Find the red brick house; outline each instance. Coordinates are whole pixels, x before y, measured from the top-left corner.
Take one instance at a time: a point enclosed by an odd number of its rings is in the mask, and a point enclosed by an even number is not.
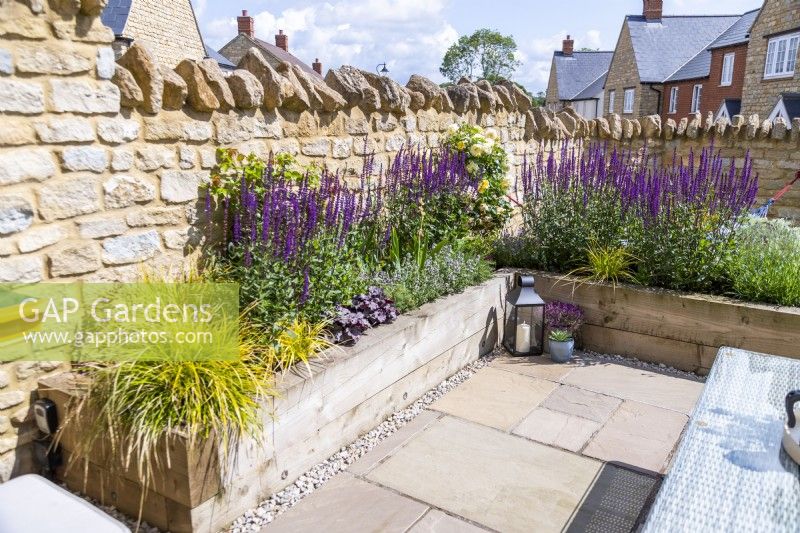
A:
[[[676,120],[698,111],[705,117],[711,111],[716,118],[724,117],[729,119],[735,115],[740,114],[747,58],[750,30],[760,10],[753,10],[743,15],[729,28],[704,49],[687,62],[665,81],[661,113],[663,121],[672,118]]]

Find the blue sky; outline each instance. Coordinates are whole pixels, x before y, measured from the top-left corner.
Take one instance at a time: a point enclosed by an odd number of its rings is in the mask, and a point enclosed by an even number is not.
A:
[[[523,63],[514,77],[534,92],[545,90],[553,51],[561,48],[561,41],[568,32],[576,41],[575,48],[586,47],[610,50],[614,48],[625,14],[641,14],[643,0],[526,0],[330,0],[323,2],[300,0],[240,0],[236,2],[217,0],[193,0],[206,43],[218,49],[236,35],[236,17],[245,8],[255,17],[256,36],[273,43],[278,29],[283,29],[289,36],[290,51],[309,64],[318,56],[325,69],[347,63],[371,71],[378,63],[387,62],[392,77],[404,85],[412,73],[422,74],[438,82],[443,81],[438,70],[444,51],[460,36],[485,26],[514,36],[519,48],[519,58]],[[664,14],[736,14],[760,7],[761,0],[664,0]]]

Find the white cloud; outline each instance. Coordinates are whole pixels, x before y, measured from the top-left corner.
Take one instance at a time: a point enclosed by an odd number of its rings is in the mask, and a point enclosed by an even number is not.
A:
[[[280,28],[288,35],[290,52],[309,64],[318,56],[326,68],[350,64],[366,70],[373,70],[377,64],[386,62],[392,77],[404,84],[412,73],[420,73],[439,81],[443,81],[437,70],[445,51],[458,37],[458,33],[444,18],[445,0],[338,0],[305,7],[293,7],[276,14],[267,10],[251,14],[255,19],[256,36],[268,42],[274,42],[274,36]],[[218,49],[236,35],[236,19],[232,17],[212,20],[203,25],[204,36],[211,45]]]
[[[548,84],[554,51],[562,50],[562,42],[568,33],[565,29],[546,37],[530,39],[518,42],[520,59],[523,64],[517,71],[515,77],[517,81],[534,90],[538,88],[545,89]],[[587,30],[583,35],[571,35],[575,42],[575,49],[586,48],[598,49],[603,47],[600,30]]]

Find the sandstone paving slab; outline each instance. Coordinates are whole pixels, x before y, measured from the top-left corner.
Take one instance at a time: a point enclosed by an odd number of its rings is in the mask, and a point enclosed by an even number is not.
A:
[[[660,407],[690,415],[702,391],[703,383],[680,377],[667,375],[618,364],[602,363],[589,366],[576,367],[561,381],[566,384],[607,395]]]
[[[633,401],[625,401],[587,445],[583,452],[584,455],[610,462],[618,462],[658,473],[665,473],[669,459],[679,440],[689,417],[677,412]]]
[[[420,413],[405,425],[387,438],[353,464],[348,467],[348,472],[357,475],[361,475],[366,473],[401,446],[418,433],[422,431],[441,416],[444,416],[440,412],[425,410]]]
[[[513,433],[545,444],[554,446],[575,452],[580,451],[594,434],[602,426],[598,422],[552,410],[544,407],[537,407],[514,429]]]
[[[347,473],[342,473],[313,493],[296,506],[261,530],[266,533],[313,531],[324,531],[328,533],[350,533],[355,530],[365,532],[405,531],[420,519],[429,508],[425,505],[391,491],[357,478]]]
[[[410,529],[408,533],[474,533],[485,532],[487,530],[460,519],[456,518],[436,509],[432,509]]]
[[[600,462],[459,419],[444,417],[416,436],[394,454],[371,471],[367,478],[451,513],[487,527],[505,532],[562,531],[602,466]]]
[[[601,424],[606,421],[621,403],[620,399],[567,385],[562,385],[553,391],[541,405],[552,410],[594,421]]]
[[[515,373],[552,381],[559,381],[571,371],[573,367],[579,365],[579,361],[566,364],[553,363],[548,357],[544,356],[516,357],[514,356],[502,356],[497,358],[490,363],[490,367]]]
[[[432,409],[506,431],[511,429],[549,395],[556,386],[553,382],[508,372],[486,366],[457,388],[444,396],[432,405]]]

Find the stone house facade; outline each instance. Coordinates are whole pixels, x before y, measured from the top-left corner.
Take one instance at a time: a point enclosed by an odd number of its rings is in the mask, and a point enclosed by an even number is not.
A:
[[[800,94],[800,67],[797,66],[800,37],[800,0],[766,0],[750,31],[747,65],[744,78],[742,112],[746,116],[757,114],[761,117],[771,117],[782,94]],[[775,68],[779,56],[781,60],[781,68]],[[774,56],[769,55],[770,46],[773,46]],[[797,117],[789,116],[790,120]],[[771,64],[767,65],[770,58]]]
[[[619,113],[628,120],[661,113],[665,95],[665,82],[676,72],[740,19],[740,16],[667,16],[662,14],[663,0],[643,0],[643,15],[627,15],[623,24],[605,84],[606,113]]]
[[[148,47],[158,62],[172,68],[184,59],[201,60],[207,56],[204,44],[192,5],[190,0],[108,0],[108,4],[103,11],[101,17],[102,22],[112,30],[115,36],[113,46],[116,57],[120,57],[133,42],[138,42]]]
[[[664,85],[664,95],[661,112],[663,122],[670,118],[681,118],[699,111],[704,117],[711,113],[717,118],[732,119],[735,115],[740,114],[749,39],[749,31],[760,10],[756,10],[743,14],[741,19],[671,76]]]
[[[281,30],[275,36],[275,45],[256,37],[254,17],[249,16],[247,10],[243,10],[241,16],[237,17],[238,27],[238,35],[220,49],[218,53],[234,64],[238,64],[248,51],[257,48],[273,68],[278,68],[282,62],[287,62],[300,68],[305,72],[313,76],[322,78],[322,65],[318,58],[310,66],[289,52],[289,36]]]

